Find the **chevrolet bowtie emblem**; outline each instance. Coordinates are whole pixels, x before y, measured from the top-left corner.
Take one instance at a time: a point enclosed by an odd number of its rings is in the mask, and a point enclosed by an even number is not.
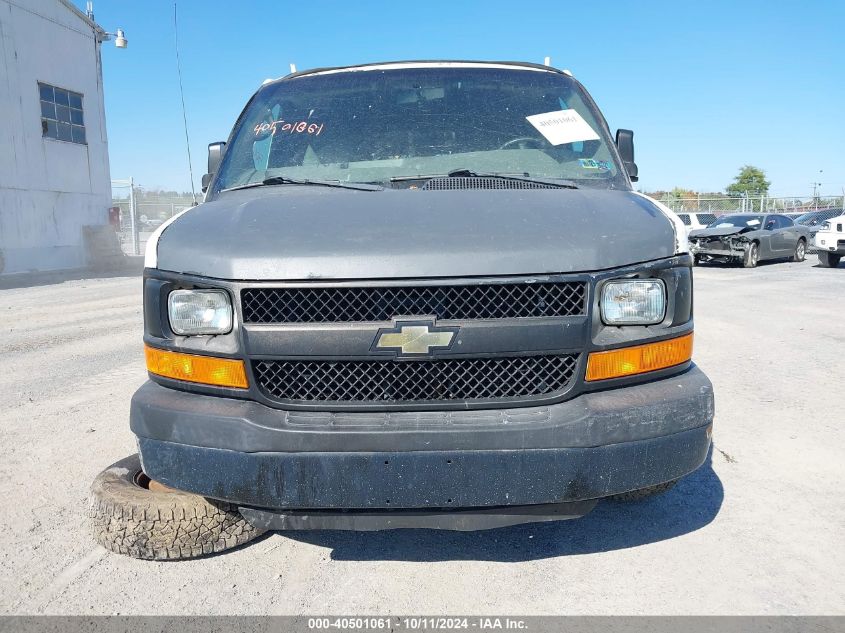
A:
[[[373,351],[388,352],[405,355],[429,355],[433,349],[449,349],[459,328],[436,327],[432,322],[396,322],[394,328],[380,330],[375,339],[373,346]]]

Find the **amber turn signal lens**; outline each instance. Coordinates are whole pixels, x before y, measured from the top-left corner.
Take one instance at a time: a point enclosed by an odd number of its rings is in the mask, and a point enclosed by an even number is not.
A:
[[[243,361],[205,356],[186,354],[168,351],[145,346],[146,365],[149,372],[166,378],[223,387],[249,388]]]
[[[693,334],[691,333],[680,337],[658,342],[600,352],[591,353],[588,359],[586,374],[586,381],[597,381],[639,374],[679,365],[690,360],[692,355],[693,341]]]

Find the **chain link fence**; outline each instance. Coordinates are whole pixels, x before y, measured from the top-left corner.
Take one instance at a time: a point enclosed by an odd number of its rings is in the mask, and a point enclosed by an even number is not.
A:
[[[727,196],[711,197],[677,197],[670,194],[646,194],[664,204],[677,213],[703,213],[717,216],[730,213],[760,213],[801,214],[813,211],[831,208],[843,208],[845,204],[845,196],[833,198],[819,198],[808,200],[797,197],[771,197],[767,196],[745,197],[731,197]]]
[[[112,206],[113,222],[117,230],[123,252],[128,255],[142,255],[149,237],[158,226],[185,209],[195,205],[194,199],[189,195],[168,195],[157,192],[150,192],[140,187],[131,178],[124,180],[112,180]]]

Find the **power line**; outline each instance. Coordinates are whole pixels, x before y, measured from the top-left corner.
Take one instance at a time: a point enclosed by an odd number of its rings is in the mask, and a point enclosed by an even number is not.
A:
[[[191,190],[194,203],[196,203],[196,197],[192,165],[188,128],[184,95],[182,80],[181,66],[179,54],[178,39],[177,4],[178,3],[174,2],[174,36],[178,77],[183,117],[185,135],[191,185]]]

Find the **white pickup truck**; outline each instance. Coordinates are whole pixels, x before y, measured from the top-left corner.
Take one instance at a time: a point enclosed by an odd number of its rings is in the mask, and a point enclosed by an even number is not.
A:
[[[818,250],[818,255],[821,266],[831,268],[837,267],[843,255],[845,255],[845,215],[842,215],[825,221],[821,228],[815,235],[814,241],[815,245]]]

